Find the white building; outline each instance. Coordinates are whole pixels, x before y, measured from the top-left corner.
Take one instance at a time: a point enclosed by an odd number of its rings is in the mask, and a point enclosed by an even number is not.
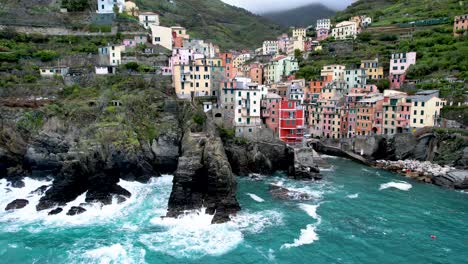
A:
[[[244,137],[255,136],[258,130],[262,128],[261,111],[261,106],[262,92],[258,85],[258,84],[251,83],[242,88],[238,88],[234,90],[234,100],[235,104],[234,111],[234,126],[236,130],[236,136],[240,137]]]
[[[244,64],[247,61],[251,59],[251,55],[248,53],[243,53],[233,59],[233,66],[234,68],[238,68]]]
[[[138,15],[139,20],[140,24],[146,29],[149,29],[151,25],[159,26],[160,25],[159,14],[152,12],[143,12]]]
[[[125,7],[125,0],[97,0],[98,7],[97,9],[97,13],[103,14],[114,13],[114,6],[117,6],[120,14],[121,13],[122,13]]]
[[[264,41],[263,44],[263,55],[276,55],[278,52],[278,41]]]
[[[352,87],[353,88],[363,87],[367,85],[367,82],[366,69],[351,69],[345,71],[344,80],[347,84],[347,88],[349,91]]]
[[[370,26],[372,23],[372,19],[373,18],[369,17],[364,16],[362,20],[362,27],[366,28]]]
[[[121,64],[121,53],[125,51],[125,46],[123,45],[107,45],[109,46],[99,48],[99,65],[106,66],[117,66]]]
[[[63,76],[67,75],[69,71],[69,67],[64,67],[58,66],[56,67],[41,67],[40,70],[40,75],[43,77],[62,76]]]
[[[348,39],[352,38],[355,39],[357,35],[358,31],[358,26],[356,22],[352,21],[343,21],[345,22],[338,23],[332,31],[332,35],[335,39],[340,40]]]
[[[317,31],[321,29],[330,30],[331,26],[331,20],[329,19],[321,19],[317,20],[316,31],[317,29]]]
[[[333,81],[340,81],[344,80],[344,77],[346,66],[342,65],[327,65],[323,67],[321,71],[321,75],[322,77],[331,76]]]
[[[172,34],[172,29],[168,27],[166,27],[155,25],[150,25],[151,31],[152,41],[151,41],[153,45],[159,45],[167,49],[172,50],[173,45]]]

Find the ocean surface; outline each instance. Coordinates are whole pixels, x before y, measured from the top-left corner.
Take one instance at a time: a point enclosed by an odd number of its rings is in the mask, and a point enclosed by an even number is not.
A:
[[[366,167],[345,159],[327,157],[333,168],[323,172],[326,178],[320,182],[297,182],[278,175],[269,176],[260,181],[245,177],[239,179],[238,198],[243,210],[229,223],[210,226],[211,218],[202,211],[186,215],[180,219],[163,219],[159,217],[165,214],[173,177],[167,176],[155,179],[149,185],[121,181],[120,185],[129,190],[133,195],[127,202],[117,205],[87,207],[87,213],[73,217],[62,214],[55,216],[46,216],[47,212],[36,213],[34,208],[40,197],[29,193],[47,183],[26,179],[26,188],[16,189],[8,187],[6,180],[0,180],[0,263],[202,263],[206,264],[251,263],[407,263],[415,264],[440,263],[468,263],[468,194],[411,181],[395,174]],[[269,184],[280,185],[291,190],[308,194],[313,200],[280,200],[272,197],[269,191]],[[4,207],[16,198],[26,198],[31,202],[26,208],[12,212],[5,212]],[[84,202],[84,194],[66,207]]]

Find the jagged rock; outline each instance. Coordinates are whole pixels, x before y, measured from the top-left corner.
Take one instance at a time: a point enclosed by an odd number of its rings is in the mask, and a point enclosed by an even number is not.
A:
[[[468,189],[468,171],[464,170],[454,170],[449,172],[445,175],[441,175],[433,178],[434,185],[435,184],[444,187],[454,189]]]
[[[306,193],[295,191],[290,190],[284,187],[272,184],[270,184],[269,187],[270,194],[274,197],[278,199],[285,200],[311,200],[315,198]]]
[[[236,198],[236,180],[233,174],[225,153],[221,139],[215,136],[210,136],[206,133],[196,133],[186,132],[182,142],[182,155],[179,159],[178,167],[174,176],[172,193],[169,200],[168,217],[177,217],[187,210],[196,210],[205,207],[207,213],[214,214],[213,223],[221,223],[229,220],[229,215],[236,213],[240,208]]]
[[[234,173],[238,175],[247,175],[253,173],[265,174],[265,175],[274,173],[276,171],[289,171],[294,164],[294,155],[291,149],[283,142],[273,135],[271,131],[267,129],[262,129],[257,140],[251,140],[246,144],[239,143],[233,140],[228,140],[224,142],[225,151]]]
[[[11,182],[10,186],[13,188],[21,188],[25,187],[25,184],[23,180],[21,179],[13,178],[9,178],[9,179]]]
[[[29,201],[24,199],[18,199],[13,201],[6,206],[5,211],[15,210],[17,209],[21,209],[25,207],[29,204]]]
[[[33,194],[42,195],[40,196],[44,195],[44,194],[48,188],[50,186],[44,185],[35,190],[30,193],[31,194]]]
[[[60,208],[53,209],[55,210],[51,210],[48,214],[49,215],[56,215],[62,212],[63,210],[63,209],[59,207]]]
[[[30,168],[33,176],[38,177],[45,177],[49,175],[54,175],[58,173],[62,167],[63,156],[68,152],[70,145],[68,141],[61,135],[54,133],[41,133],[28,145],[25,157],[25,165]]]
[[[314,156],[314,150],[311,148],[298,148],[294,150],[294,171],[292,177],[298,180],[303,180],[322,179],[318,165],[315,164],[313,156]]]
[[[69,211],[68,210],[67,215],[72,216],[81,214],[87,211],[85,210],[87,209],[85,209],[81,207],[78,207],[74,206],[72,207],[71,207]]]
[[[155,162],[157,166],[160,173],[173,173],[177,168],[178,161],[179,155],[179,144],[180,144],[179,140],[178,135],[166,135],[159,137],[152,142],[151,149],[155,156]]]

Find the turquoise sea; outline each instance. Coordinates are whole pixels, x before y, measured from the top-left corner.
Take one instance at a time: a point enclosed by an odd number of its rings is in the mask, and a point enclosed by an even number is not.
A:
[[[238,197],[243,210],[231,223],[210,226],[211,217],[200,212],[190,214],[180,219],[160,219],[165,213],[172,183],[171,175],[159,178],[146,185],[121,181],[121,185],[133,193],[132,198],[123,204],[118,205],[86,207],[87,213],[73,217],[61,215],[47,217],[46,212],[38,213],[33,210],[39,197],[29,193],[47,183],[26,179],[26,188],[16,189],[9,188],[5,180],[0,180],[0,263],[203,263],[207,264],[252,263],[407,263],[415,264],[440,263],[468,263],[468,194],[411,181],[395,174],[366,167],[345,159],[328,157],[333,169],[324,172],[325,178],[320,182],[298,182],[276,175],[265,177],[263,181],[256,181],[247,177],[239,179]],[[307,194],[314,199],[306,201],[294,200],[280,200],[272,197],[268,190],[271,183]],[[12,212],[4,212],[5,205],[17,198],[26,198],[31,202],[26,208]],[[84,201],[84,195],[67,206],[78,205]]]

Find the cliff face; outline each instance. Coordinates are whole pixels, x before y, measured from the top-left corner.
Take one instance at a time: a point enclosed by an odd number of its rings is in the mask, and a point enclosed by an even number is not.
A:
[[[183,214],[184,211],[205,208],[207,213],[214,215],[213,223],[221,223],[229,220],[229,216],[241,210],[236,198],[236,179],[232,172],[231,167],[227,159],[221,139],[215,135],[204,132],[194,133],[188,131],[184,136],[182,143],[182,154],[179,159],[178,166],[174,176],[173,187],[169,202],[168,217],[176,217]]]

